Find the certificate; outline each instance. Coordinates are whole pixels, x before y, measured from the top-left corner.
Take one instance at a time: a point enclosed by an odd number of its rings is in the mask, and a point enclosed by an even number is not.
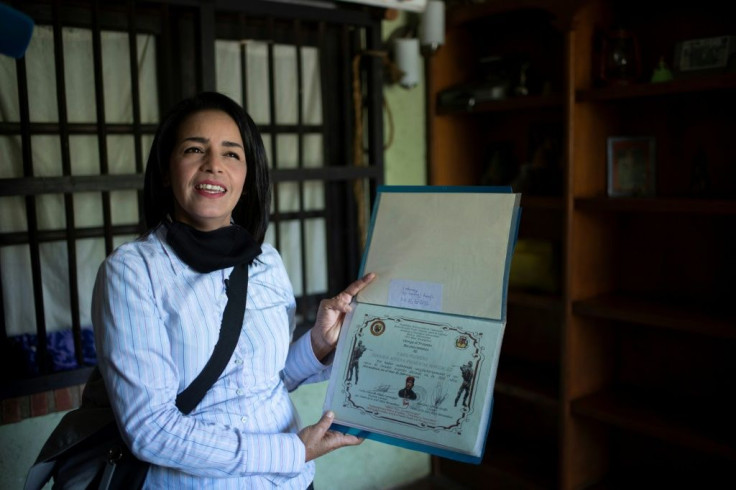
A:
[[[467,462],[480,463],[490,423],[494,385],[505,325],[506,298],[509,266],[518,227],[520,195],[486,188],[382,187],[376,201],[361,272],[376,272],[377,278],[356,297],[352,312],[345,319],[339,338],[324,406],[335,413],[334,429],[387,443]]]
[[[338,371],[333,366],[333,375],[340,383],[334,383],[330,403],[339,423],[420,444],[471,455],[479,450],[479,431],[487,421],[490,398],[487,391],[494,377],[504,327],[502,323],[357,303],[346,337],[347,363],[341,363]]]

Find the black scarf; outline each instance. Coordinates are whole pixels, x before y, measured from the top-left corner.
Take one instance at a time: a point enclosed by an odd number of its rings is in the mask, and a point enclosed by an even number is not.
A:
[[[261,252],[260,246],[246,229],[235,224],[207,232],[200,231],[186,224],[169,219],[165,219],[165,225],[168,229],[166,237],[168,243],[182,261],[198,272],[206,273],[244,263],[250,264]]]

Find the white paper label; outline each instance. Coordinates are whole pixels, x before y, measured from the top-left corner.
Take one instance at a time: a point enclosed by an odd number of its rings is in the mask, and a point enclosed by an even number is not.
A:
[[[405,280],[391,280],[389,287],[388,307],[390,306],[420,310],[438,312],[442,312],[442,284],[438,283],[424,282]]]

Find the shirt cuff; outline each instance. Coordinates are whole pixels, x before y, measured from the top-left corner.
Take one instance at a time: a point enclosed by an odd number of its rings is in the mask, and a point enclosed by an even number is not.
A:
[[[252,434],[245,437],[246,453],[244,475],[263,474],[274,477],[287,479],[299,474],[304,469],[306,456],[306,448],[297,434]]]

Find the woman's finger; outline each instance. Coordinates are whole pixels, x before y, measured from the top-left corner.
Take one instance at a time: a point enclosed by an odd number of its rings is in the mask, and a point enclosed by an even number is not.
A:
[[[350,303],[355,295],[356,295],[369,284],[375,279],[376,275],[372,272],[365,275],[361,278],[353,282],[349,285],[341,292],[336,295],[333,299],[340,302]]]

